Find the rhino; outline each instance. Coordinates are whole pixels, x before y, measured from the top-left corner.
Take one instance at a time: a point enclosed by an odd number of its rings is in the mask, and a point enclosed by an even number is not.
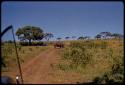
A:
[[[64,48],[64,44],[61,42],[57,42],[54,44],[54,48]]]

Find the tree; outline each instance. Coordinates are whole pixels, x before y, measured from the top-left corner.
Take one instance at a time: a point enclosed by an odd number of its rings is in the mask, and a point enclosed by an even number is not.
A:
[[[83,40],[91,38],[88,36],[83,36],[85,37],[81,36],[77,39],[79,40]]]
[[[21,28],[19,28],[16,32],[17,37],[18,35],[18,39],[23,40],[28,40],[29,42],[29,46],[31,44],[31,40],[39,40],[43,39],[44,35],[43,30],[38,27],[30,26],[26,26]]]
[[[45,32],[44,37],[48,42],[50,38],[54,37],[52,33],[46,33]]]
[[[18,39],[20,39],[20,36],[23,32],[21,28],[19,28],[16,32],[17,37],[18,35]]]
[[[111,36],[115,38],[123,38],[123,35],[118,33],[113,33]]]
[[[44,36],[43,30],[38,27],[32,27],[32,30],[31,35],[33,38],[31,39],[36,40],[41,40],[45,37]]]
[[[112,34],[109,32],[102,32],[100,33],[101,37],[103,37],[105,40],[107,37],[111,37]]]
[[[63,38],[58,37],[57,40],[61,40]]]
[[[77,38],[79,39],[77,40],[84,40],[86,38],[82,36],[81,36]]]
[[[69,38],[71,38],[67,36],[67,37],[64,38],[68,40]]]
[[[99,34],[98,34],[94,37],[97,39],[101,39],[101,35]]]

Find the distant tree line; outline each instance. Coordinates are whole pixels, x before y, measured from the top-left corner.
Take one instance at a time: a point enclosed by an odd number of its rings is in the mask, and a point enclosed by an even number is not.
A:
[[[117,33],[106,32],[102,32],[98,34],[94,37],[97,39],[103,39],[116,38],[120,38],[118,39],[125,37],[121,34]]]
[[[20,28],[16,31],[16,35],[17,35],[19,40],[22,42],[27,42],[28,40],[28,45],[31,45],[33,41],[39,41],[43,39],[43,38],[47,40],[45,41],[48,41],[55,36],[53,34],[48,32],[46,33],[44,33],[43,29],[39,28],[41,27],[30,26],[26,26],[21,28]],[[121,39],[119,38],[123,38],[123,35],[118,33],[105,32],[101,32],[99,33],[93,38],[98,39],[106,39],[117,38]],[[89,36],[80,36],[79,38],[78,36],[77,40],[86,40],[92,38]],[[73,40],[77,38],[76,37],[77,36],[70,36],[72,37],[66,36],[65,38],[66,40],[73,39]],[[59,37],[55,39],[60,40],[63,38]]]
[[[93,38],[98,39],[109,39],[116,38],[121,39],[122,38],[123,40],[124,35],[117,33],[105,32],[101,32],[98,34]],[[83,40],[90,39],[90,36],[82,36],[78,37],[78,40]]]

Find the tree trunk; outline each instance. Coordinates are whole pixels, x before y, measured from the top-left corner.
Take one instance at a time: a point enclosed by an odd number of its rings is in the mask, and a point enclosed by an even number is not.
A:
[[[29,39],[29,45],[31,45],[31,39]]]

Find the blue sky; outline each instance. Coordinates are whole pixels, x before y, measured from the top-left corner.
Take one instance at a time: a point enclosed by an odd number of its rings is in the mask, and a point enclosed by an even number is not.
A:
[[[18,2],[14,1],[9,2],[5,1],[7,2],[3,2],[1,8],[2,13],[1,14],[1,26],[2,30],[8,26],[13,24],[14,30],[16,33],[17,29],[28,25],[35,26],[39,27],[45,31],[43,32],[49,32],[53,33],[55,38],[60,37],[64,38],[67,36],[72,37],[70,36],[74,36],[78,37],[83,35],[84,36],[90,36],[92,37],[99,33],[103,31],[108,31],[112,33],[119,33],[123,34],[123,27],[124,11],[124,6],[122,2],[114,2],[116,1],[108,2],[95,2],[97,1],[91,2],[84,2],[86,1],[80,2],[56,2],[22,2],[24,1]]]

